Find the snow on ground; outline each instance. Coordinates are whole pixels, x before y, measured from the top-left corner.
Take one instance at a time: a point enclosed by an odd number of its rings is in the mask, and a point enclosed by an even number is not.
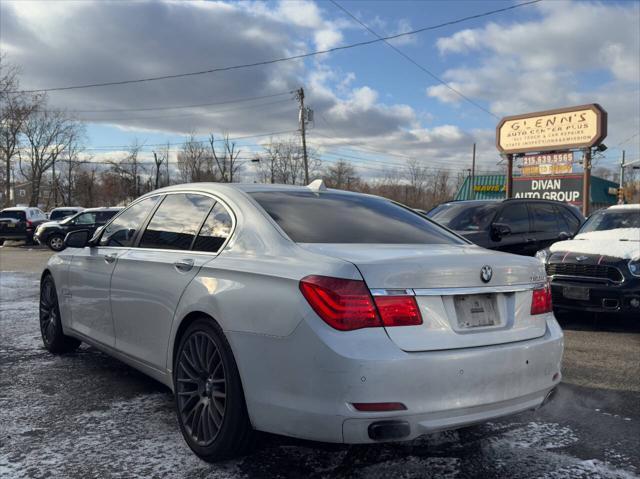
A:
[[[624,421],[589,410],[595,423],[593,427],[570,421],[576,414],[573,408],[584,400],[567,389],[560,389],[557,399],[545,408],[481,426],[425,436],[407,443],[349,446],[316,443],[266,435],[255,452],[243,458],[213,465],[199,461],[182,440],[173,409],[173,397],[168,389],[125,365],[87,346],[69,356],[52,356],[42,348],[37,319],[37,275],[0,272],[0,475],[1,479],[36,478],[182,478],[331,478],[346,477],[359,479],[416,478],[521,478],[538,477],[561,478],[632,478],[640,468],[634,431],[637,421]],[[606,437],[613,426],[622,427],[617,436]]]
[[[580,234],[576,236],[571,240],[557,242],[550,246],[550,252],[566,251],[574,253],[601,255],[630,259],[640,257],[640,228],[620,228],[611,230],[595,231]]]

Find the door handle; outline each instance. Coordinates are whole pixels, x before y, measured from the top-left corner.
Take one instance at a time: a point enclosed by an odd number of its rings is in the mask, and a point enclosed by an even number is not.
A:
[[[117,253],[111,253],[113,254],[108,254],[104,256],[104,259],[106,263],[113,263],[117,258]]]
[[[189,258],[185,258],[187,259],[182,259],[175,262],[174,263],[175,268],[179,271],[182,272],[186,272],[192,269],[192,268],[194,264],[194,260]]]

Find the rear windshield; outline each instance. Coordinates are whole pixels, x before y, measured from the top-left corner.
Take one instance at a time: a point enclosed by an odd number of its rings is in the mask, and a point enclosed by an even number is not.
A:
[[[10,218],[18,220],[24,220],[26,219],[26,215],[24,211],[14,210],[11,210],[7,211],[0,211],[0,218]]]
[[[76,210],[58,210],[51,212],[50,217],[49,219],[53,220],[57,220],[65,218],[73,215],[76,214]]]
[[[438,210],[429,214],[430,218],[439,223],[440,223],[453,230],[460,231],[475,231],[484,230],[489,224],[495,214],[498,204],[494,203],[479,204],[449,203]]]
[[[331,192],[293,191],[295,192],[255,192],[250,194],[278,224],[293,241],[301,243],[340,243],[383,244],[466,244],[463,240],[434,224],[419,214],[384,199],[362,195]]]
[[[584,233],[592,231],[599,231],[616,229],[621,228],[636,228],[640,227],[640,212],[637,210],[630,210],[626,211],[622,210],[614,210],[610,211],[606,210],[602,210],[591,215],[579,231],[579,233]]]

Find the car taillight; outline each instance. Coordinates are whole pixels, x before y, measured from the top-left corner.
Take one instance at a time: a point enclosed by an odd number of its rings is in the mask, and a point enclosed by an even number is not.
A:
[[[364,281],[328,277],[315,275],[305,277],[301,280],[299,286],[302,293],[316,313],[330,326],[341,331],[347,331],[370,327],[419,325],[423,322],[414,297],[406,296],[376,296],[374,301]]]
[[[395,326],[405,326],[418,325],[422,324],[422,318],[414,296],[376,296],[374,300],[381,318],[383,325],[388,327]]]
[[[550,288],[548,284],[541,288],[533,290],[532,296],[531,309],[531,315],[535,315],[539,314],[548,313],[552,311],[552,297]]]
[[[346,331],[370,327],[378,327],[382,325],[371,296],[364,282],[359,280],[352,280],[313,275],[301,279],[299,286],[302,293],[316,313],[328,324],[335,329]]]
[[[28,220],[27,219],[26,224],[27,228],[29,228],[33,227],[33,225],[32,221]]]

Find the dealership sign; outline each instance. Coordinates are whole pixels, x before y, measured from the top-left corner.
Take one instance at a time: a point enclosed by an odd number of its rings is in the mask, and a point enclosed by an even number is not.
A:
[[[573,152],[565,152],[561,153],[551,153],[532,155],[527,155],[522,158],[522,175],[525,176],[551,175],[568,174],[572,173],[573,157]]]
[[[581,176],[577,175],[571,175],[569,176],[528,178],[526,177],[515,177],[513,180],[513,186],[514,198],[522,198],[545,199],[574,203],[582,203],[582,190],[583,180]]]
[[[579,106],[506,117],[501,120],[496,129],[496,144],[499,151],[506,154],[560,150],[566,150],[590,147],[597,145],[607,136],[607,113],[597,103]]]

